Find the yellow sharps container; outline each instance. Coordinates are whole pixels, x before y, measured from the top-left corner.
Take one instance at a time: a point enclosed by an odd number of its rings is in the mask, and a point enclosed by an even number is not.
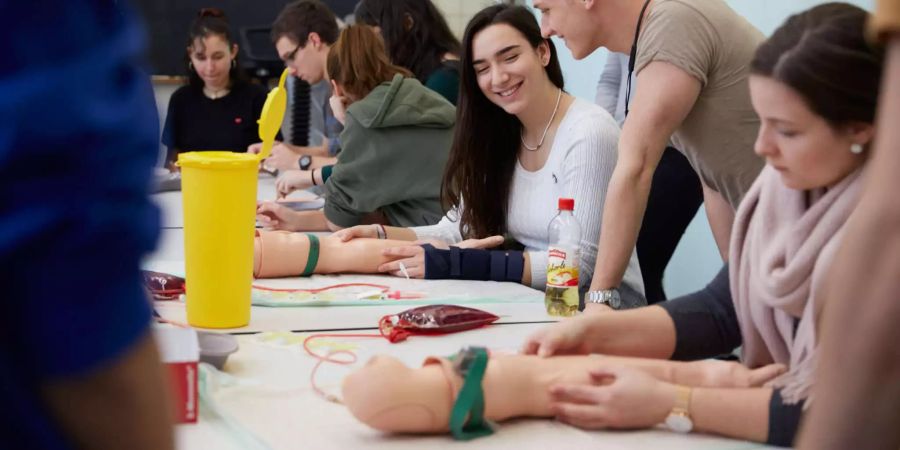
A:
[[[264,149],[258,154],[209,151],[181,153],[177,163],[181,168],[184,223],[186,298],[187,320],[191,326],[206,328],[234,328],[246,326],[250,322],[254,235],[257,194],[258,168],[261,160],[268,156],[283,119],[286,103],[284,84],[288,72],[284,70],[278,86],[269,93],[259,121],[259,133]]]
[[[207,328],[233,328],[249,324],[252,279],[253,245],[257,191],[257,178],[259,162],[256,155],[227,152],[204,151],[179,154],[178,163],[181,167],[184,217],[186,301],[188,323],[193,326]]]

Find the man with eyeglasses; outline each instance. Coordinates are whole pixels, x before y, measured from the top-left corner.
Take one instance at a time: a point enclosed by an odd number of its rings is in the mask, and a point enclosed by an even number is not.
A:
[[[310,84],[315,89],[318,84],[327,78],[326,69],[326,61],[331,45],[337,40],[339,29],[336,17],[326,5],[318,0],[300,0],[286,5],[273,23],[271,37],[279,55],[292,75]],[[282,171],[299,170],[305,171],[334,163],[336,154],[340,151],[339,136],[343,127],[334,117],[328,102],[330,86],[321,102],[321,110],[312,114],[321,114],[324,125],[325,138],[320,146],[302,147],[279,143],[274,146],[271,155],[266,161],[266,167]],[[255,144],[249,148],[249,152],[258,153],[261,144]]]

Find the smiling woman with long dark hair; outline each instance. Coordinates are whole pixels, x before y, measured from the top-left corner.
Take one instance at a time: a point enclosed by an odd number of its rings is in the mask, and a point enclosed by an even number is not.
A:
[[[545,287],[548,256],[547,226],[556,213],[559,197],[575,198],[575,214],[583,228],[580,261],[582,287],[589,282],[597,251],[596,244],[607,183],[615,165],[619,129],[611,115],[598,106],[575,98],[564,91],[563,78],[554,44],[542,37],[536,19],[530,10],[519,6],[497,5],[480,10],[469,23],[464,36],[461,64],[461,86],[454,139],[442,186],[442,199],[451,210],[438,225],[405,229],[386,227],[386,237],[405,240],[430,240],[437,250],[467,239],[477,239],[462,245],[496,245],[499,239],[486,239],[496,235],[505,235],[525,246],[525,253],[511,253],[505,257],[510,268],[506,278],[540,289]],[[403,275],[400,265],[412,276],[436,278],[453,277],[451,273],[441,274],[434,265],[426,267],[424,249],[418,245],[390,250],[388,254],[406,258],[381,266],[380,271]],[[636,257],[633,253],[623,290],[623,301],[632,305],[645,303],[641,278]],[[340,232],[342,239],[377,236],[378,227],[364,226]]]

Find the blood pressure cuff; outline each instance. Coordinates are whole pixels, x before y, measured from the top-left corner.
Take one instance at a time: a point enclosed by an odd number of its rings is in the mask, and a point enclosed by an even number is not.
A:
[[[425,251],[425,279],[450,279],[521,282],[524,268],[524,254],[520,251],[490,250],[478,249],[461,249],[457,247],[451,247],[447,250],[437,249],[429,244],[421,245]]]

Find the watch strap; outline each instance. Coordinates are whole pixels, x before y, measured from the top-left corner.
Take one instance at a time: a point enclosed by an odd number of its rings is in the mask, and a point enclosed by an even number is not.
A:
[[[680,414],[690,416],[690,409],[692,390],[690,387],[680,385],[676,385],[676,397],[672,412],[674,414]]]
[[[670,412],[666,418],[664,423],[671,431],[679,433],[690,433],[695,428],[690,413],[690,405],[692,390],[689,386],[675,385],[676,390],[672,408]]]
[[[586,298],[587,303],[607,305],[614,309],[620,309],[622,305],[621,296],[618,290],[614,288],[610,289],[595,291],[589,291]]]

